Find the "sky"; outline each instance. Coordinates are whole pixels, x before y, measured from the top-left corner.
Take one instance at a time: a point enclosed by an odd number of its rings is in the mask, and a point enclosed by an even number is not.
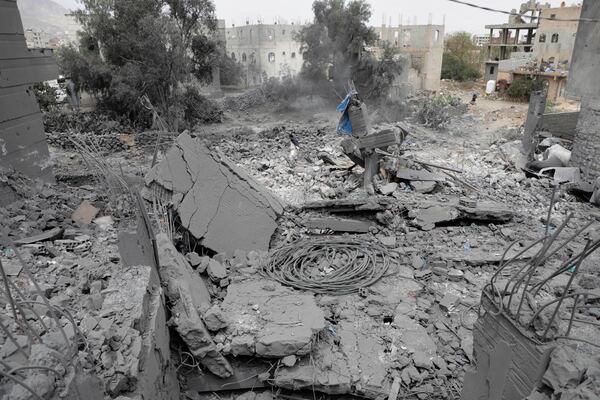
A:
[[[401,14],[405,23],[414,23],[415,19],[418,24],[428,24],[430,15],[434,24],[442,24],[445,17],[446,33],[465,30],[472,33],[485,33],[485,24],[506,23],[508,16],[477,9],[443,0],[369,0],[373,13],[370,23],[380,27],[385,14],[385,23],[389,25],[389,18],[392,17],[392,25],[397,25]],[[287,22],[306,22],[312,19],[312,0],[212,0],[215,2],[217,17],[225,20],[227,26],[244,24],[248,18],[252,23],[260,20],[264,23],[272,23],[276,21]],[[518,8],[526,0],[469,0],[470,2],[507,11]],[[53,0],[68,8],[73,8],[77,6],[76,0]],[[560,6],[561,0],[544,0],[554,6]],[[566,3],[572,4],[573,0]]]

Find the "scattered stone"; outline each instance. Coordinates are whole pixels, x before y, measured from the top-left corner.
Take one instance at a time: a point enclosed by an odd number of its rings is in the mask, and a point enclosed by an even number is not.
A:
[[[380,186],[379,189],[380,193],[384,195],[389,195],[395,192],[398,187],[398,184],[394,182]]]
[[[71,216],[72,220],[81,224],[86,225],[90,224],[94,219],[99,212],[99,209],[93,206],[88,200],[84,200],[76,209]]]
[[[209,330],[214,332],[227,327],[227,322],[219,306],[218,305],[214,305],[205,312],[203,316],[204,323]]]
[[[295,365],[297,360],[295,355],[290,355],[281,359],[281,363],[285,366],[290,368],[294,366]]]
[[[192,267],[197,267],[201,264],[202,260],[202,258],[195,252],[190,252],[186,254],[186,258]]]
[[[222,264],[212,258],[209,262],[207,269],[207,272],[212,281],[219,282],[227,277],[228,275],[227,269]]]

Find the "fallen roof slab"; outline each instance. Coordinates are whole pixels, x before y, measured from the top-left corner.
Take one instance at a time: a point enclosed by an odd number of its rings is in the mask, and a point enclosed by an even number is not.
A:
[[[204,246],[218,252],[232,252],[238,249],[245,250],[268,250],[271,237],[277,227],[277,219],[283,212],[283,205],[263,187],[224,156],[211,151],[198,140],[184,132],[179,136],[162,161],[153,167],[144,179],[149,187],[157,185],[169,193],[183,225],[196,239],[201,240]]]

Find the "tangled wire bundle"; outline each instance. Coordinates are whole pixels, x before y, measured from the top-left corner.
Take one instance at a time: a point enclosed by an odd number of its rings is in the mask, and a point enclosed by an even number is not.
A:
[[[375,283],[385,275],[392,261],[390,254],[385,247],[377,243],[361,239],[328,237],[299,240],[273,251],[270,257],[262,266],[262,274],[286,285],[323,294],[342,295],[356,292],[361,288],[367,287]]]

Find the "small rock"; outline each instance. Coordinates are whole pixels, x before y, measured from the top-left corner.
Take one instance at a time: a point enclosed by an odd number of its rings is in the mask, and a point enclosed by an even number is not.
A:
[[[191,266],[195,268],[199,266],[202,261],[202,258],[195,252],[190,252],[185,255],[185,257],[190,264]]]
[[[227,322],[222,312],[222,311],[218,305],[214,305],[206,311],[203,316],[203,319],[207,328],[211,331],[217,331],[226,327],[227,326]]]
[[[297,360],[295,355],[290,355],[281,359],[281,362],[284,366],[289,367],[293,367],[296,363]]]
[[[207,269],[211,259],[207,256],[202,256],[200,262],[196,268],[198,272],[199,273],[204,273]]]
[[[207,269],[207,272],[212,281],[219,282],[227,277],[228,274],[226,268],[222,264],[212,258],[209,262]]]
[[[379,189],[380,193],[384,195],[389,195],[395,192],[398,187],[398,184],[394,182],[384,185],[380,186]]]

